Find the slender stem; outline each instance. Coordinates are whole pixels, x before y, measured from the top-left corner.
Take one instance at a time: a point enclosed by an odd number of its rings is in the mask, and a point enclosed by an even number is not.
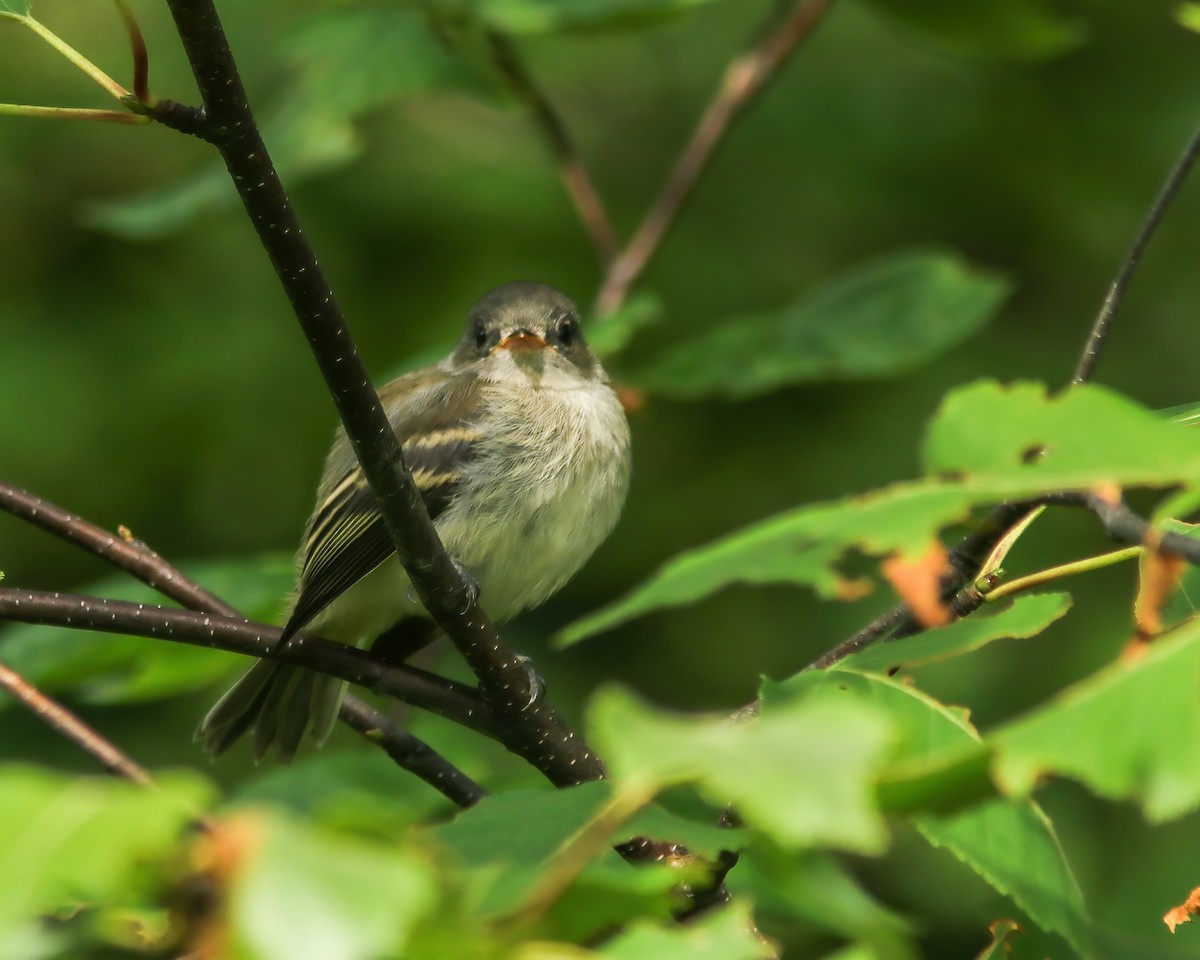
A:
[[[988,603],[997,601],[1026,590],[1035,588],[1065,577],[1086,573],[1139,557],[1144,551],[1145,547],[1137,546],[1114,551],[1046,569],[1020,578],[1005,582],[998,586],[984,592],[984,601]]]
[[[79,69],[114,98],[123,103],[130,99],[130,92],[114,80],[93,63],[34,18],[29,16],[17,16],[16,20],[28,28]]]
[[[604,766],[547,701],[534,696],[526,663],[505,644],[442,546],[402,455],[401,448],[368,377],[344,317],[280,181],[260,134],[213,0],[167,0],[202,98],[204,111],[193,131],[218,149],[305,334],[402,562],[425,609],[446,633],[480,681],[480,689],[497,720],[506,747],[524,757],[554,783],[565,785],[603,777]]]
[[[803,0],[765,37],[730,63],[716,92],[699,121],[660,194],[624,249],[612,263],[597,297],[596,312],[601,317],[617,310],[654,254],[722,142],[732,122],[742,115],[800,44],[817,26],[833,0]]]
[[[150,118],[144,115],[127,112],[87,108],[76,108],[0,103],[0,116],[26,117],[56,119],[97,121],[126,124],[145,124],[150,122]]]
[[[1092,380],[1102,350],[1111,331],[1111,327],[1141,258],[1200,154],[1200,127],[1198,127],[1164,181],[1145,216],[1133,241],[1104,299],[1081,355],[1072,379],[1073,384]]]
[[[1158,530],[1149,522],[1135,513],[1121,501],[1111,501],[1093,493],[1084,497],[1084,505],[1100,520],[1108,534],[1117,541],[1148,545],[1160,552],[1178,555],[1191,564],[1200,565],[1200,540],[1171,531]]]
[[[147,771],[113,744],[64,707],[43,693],[6,665],[0,663],[0,687],[24,704],[50,727],[97,760],[109,772],[144,786],[154,786],[154,782]]]
[[[602,267],[607,268],[617,254],[619,245],[616,233],[600,196],[563,120],[527,68],[511,40],[502,34],[489,30],[487,40],[493,61],[510,90],[528,107],[553,156],[559,176],[594,247]]]

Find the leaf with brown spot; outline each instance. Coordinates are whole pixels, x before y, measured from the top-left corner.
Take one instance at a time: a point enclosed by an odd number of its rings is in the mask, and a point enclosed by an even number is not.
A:
[[[1163,632],[1162,607],[1177,588],[1182,574],[1186,566],[1186,561],[1178,555],[1149,548],[1142,555],[1139,561],[1139,587],[1134,606],[1134,617],[1138,632],[1138,639],[1146,641]]]
[[[901,555],[894,555],[884,560],[881,566],[883,574],[912,612],[917,621],[924,627],[936,627],[948,624],[953,617],[941,598],[941,578],[947,567],[948,560],[945,548],[940,542],[934,541],[922,554],[911,558]]]
[[[1163,917],[1163,921],[1168,927],[1171,933],[1175,932],[1177,926],[1190,921],[1193,915],[1200,910],[1200,886],[1191,891],[1184,903],[1170,909]]]

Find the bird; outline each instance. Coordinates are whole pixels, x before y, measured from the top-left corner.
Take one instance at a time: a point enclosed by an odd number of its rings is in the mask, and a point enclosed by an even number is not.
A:
[[[576,305],[558,289],[540,282],[518,280],[490,290],[468,310],[466,328],[454,349],[439,363],[404,375],[379,388],[379,396],[413,478],[448,554],[476,590],[479,603],[494,620],[505,620],[548,599],[574,575],[615,527],[627,494],[631,471],[630,431],[625,413],[601,364],[585,342]],[[338,429],[327,457],[312,511],[296,556],[297,575],[281,643],[301,631],[361,647],[381,638],[391,641],[389,659],[409,655],[436,637],[437,629],[423,609],[398,558],[374,497],[343,429]],[[197,728],[196,739],[214,759],[249,732],[256,763],[276,745],[281,761],[290,763],[308,730],[319,747],[332,733],[348,683],[300,666],[264,659],[252,666],[209,711]]]

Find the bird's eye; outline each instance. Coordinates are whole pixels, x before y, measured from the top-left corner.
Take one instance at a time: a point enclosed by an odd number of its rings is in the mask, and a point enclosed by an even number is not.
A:
[[[487,346],[489,339],[489,335],[485,324],[481,321],[476,323],[475,332],[475,338],[476,346],[481,350]]]
[[[559,325],[557,331],[557,336],[560,344],[565,347],[569,347],[575,339],[576,332],[574,322],[569,318],[563,320]]]

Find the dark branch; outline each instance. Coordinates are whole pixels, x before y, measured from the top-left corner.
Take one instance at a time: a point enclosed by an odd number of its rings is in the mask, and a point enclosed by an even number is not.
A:
[[[43,693],[6,665],[0,663],[0,686],[26,706],[51,728],[94,758],[109,772],[143,786],[155,786],[151,776],[144,768],[79,718]]]
[[[342,721],[379,746],[401,767],[413,773],[432,786],[460,807],[471,807],[486,795],[484,789],[447,761],[421,740],[411,734],[384,714],[358,699],[347,698],[343,703],[340,714]]]
[[[242,617],[236,609],[188,578],[140,541],[117,536],[23,490],[0,482],[0,508],[118,566],[153,588],[191,610],[237,619]],[[355,696],[348,694],[341,705],[340,719],[385,750],[399,765],[425,780],[454,802],[464,806],[476,802],[482,790],[448,761]],[[468,804],[463,800],[474,795]]]
[[[604,766],[544,699],[531,703],[530,677],[520,658],[506,645],[445,552],[401,454],[400,443],[390,427],[329,284],[280,183],[253,116],[241,80],[212,0],[167,0],[205,105],[198,134],[218,149],[307,338],[403,564],[424,607],[448,635],[480,681],[480,689],[496,717],[506,747],[524,757],[556,784],[564,785],[604,776]]]
[[[1142,256],[1200,154],[1200,128],[1198,128],[1164,181],[1144,219],[1104,299],[1078,363],[1072,379],[1073,384],[1087,382],[1092,379],[1101,352],[1111,330],[1112,324]]]
[[[603,268],[607,268],[617,254],[619,243],[603,202],[561,118],[543,91],[529,72],[510,39],[504,35],[488,31],[487,38],[493,61],[510,91],[528,107],[553,156],[561,180],[592,242]]]
[[[1109,536],[1119,542],[1144,545],[1154,550],[1179,556],[1192,564],[1200,564],[1200,540],[1178,533],[1156,529],[1151,523],[1135,513],[1121,501],[1110,501],[1099,495],[1089,494],[1084,497],[1083,503],[1101,522]]]
[[[0,619],[101,632],[138,635],[298,664],[351,682],[433,712],[493,738],[499,737],[495,718],[473,689],[406,665],[382,665],[366,651],[318,637],[301,635],[277,651],[281,629],[245,619],[79,595],[0,588]]]
[[[601,316],[612,313],[623,303],[629,291],[652,257],[720,145],[733,121],[742,115],[805,38],[809,36],[820,21],[832,0],[802,0],[762,39],[732,61],[727,68],[719,87],[701,118],[657,199],[622,252],[612,263],[597,297],[596,312]]]

